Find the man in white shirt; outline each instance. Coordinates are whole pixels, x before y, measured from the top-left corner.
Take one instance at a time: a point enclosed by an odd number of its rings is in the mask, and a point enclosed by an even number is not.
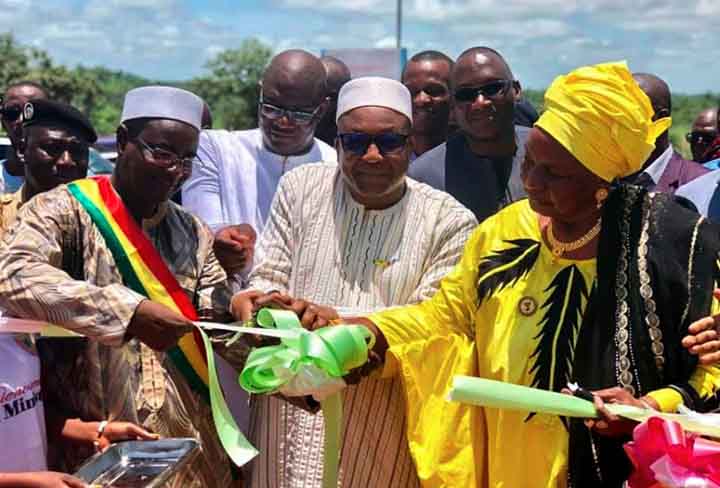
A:
[[[193,169],[193,173],[184,185],[182,198],[185,207],[205,221],[216,233],[216,254],[228,274],[237,275],[249,264],[254,242],[254,234],[263,230],[280,177],[286,172],[305,163],[324,161],[336,161],[336,152],[332,147],[314,138],[315,129],[326,109],[326,71],[319,58],[301,50],[289,50],[279,54],[272,59],[262,78],[260,99],[258,105],[259,129],[240,131],[212,130],[201,133],[197,163]]]
[[[651,191],[673,193],[681,186],[708,172],[702,165],[695,162],[686,160],[675,151],[669,139],[669,133],[666,131],[656,139],[655,149],[646,162],[642,171],[628,178],[630,182],[642,186]],[[649,98],[655,113],[653,120],[670,116],[672,107],[670,90],[666,82],[654,75],[645,73],[634,73],[633,77],[643,91]]]
[[[524,157],[524,146],[530,128],[518,126],[514,123],[515,104],[520,99],[521,89],[508,64],[498,52],[488,47],[473,47],[460,54],[451,71],[451,92],[455,120],[460,130],[449,137],[447,142],[428,151],[413,162],[407,174],[413,178],[452,195],[473,212],[480,222],[492,215],[504,206],[526,196],[520,177],[520,167]]]

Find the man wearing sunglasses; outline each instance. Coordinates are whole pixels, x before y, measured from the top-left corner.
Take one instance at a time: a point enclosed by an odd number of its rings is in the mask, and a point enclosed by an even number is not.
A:
[[[671,193],[675,193],[679,187],[707,173],[707,169],[695,162],[686,160],[675,150],[670,142],[668,129],[655,140],[655,149],[648,158],[640,172],[628,178],[628,181],[652,191]],[[633,77],[643,91],[648,97],[655,113],[653,120],[671,116],[672,105],[670,89],[666,82],[653,74],[643,73],[634,73]]]
[[[446,143],[440,145],[424,154],[412,163],[408,175],[433,187],[450,193],[474,213],[478,220],[482,221],[506,205],[525,196],[520,177],[520,167],[524,154],[524,145],[529,129],[514,124],[515,105],[521,94],[520,84],[514,78],[509,66],[498,52],[488,47],[476,47],[467,50],[460,55],[451,71],[451,92],[452,108],[459,131],[451,136]]]
[[[686,141],[689,143],[694,161],[703,164],[709,162],[708,155],[708,150],[718,135],[718,111],[717,107],[711,107],[700,112],[692,124],[691,129],[686,135]],[[713,170],[718,168],[709,168]]]
[[[17,157],[17,145],[22,135],[22,116],[23,108],[28,101],[38,99],[47,99],[48,95],[44,88],[32,81],[22,81],[9,85],[4,93],[0,109],[0,119],[2,126],[10,141],[13,150],[8,153],[5,160],[0,161],[0,193],[15,193],[24,182],[24,169],[22,163]]]
[[[41,350],[42,361],[53,366],[47,371],[46,396],[65,412],[89,421],[119,420],[135,423],[164,437],[193,437],[202,443],[202,452],[167,485],[180,488],[237,486],[211,420],[210,408],[166,351],[176,346],[178,339],[194,329],[191,318],[163,304],[179,296],[189,299],[200,320],[231,321],[231,296],[225,273],[214,256],[212,233],[200,219],[168,200],[186,169],[195,162],[201,123],[203,100],[188,91],[170,87],[154,86],[133,89],[126,94],[117,139],[118,159],[111,178],[84,179],[37,195],[21,207],[15,225],[7,231],[0,259],[0,308],[15,317],[54,322],[88,337],[48,342]],[[76,445],[57,445],[63,467],[70,472],[91,453]],[[38,150],[63,158],[72,157],[76,150],[71,140],[44,141]],[[148,299],[148,289],[153,290],[155,301]]]
[[[295,310],[306,325],[323,324],[341,314],[353,314],[421,301],[435,293],[439,282],[457,261],[465,242],[476,223],[473,215],[452,197],[406,177],[412,145],[413,108],[409,91],[399,82],[385,78],[368,77],[351,80],[340,90],[337,113],[339,164],[310,164],[292,171],[282,179],[266,227],[257,246],[261,257],[251,273],[249,289],[236,295],[242,316],[248,318],[256,308],[266,303]],[[396,488],[417,487],[419,483],[404,434],[404,405],[398,382],[372,378],[344,390],[344,411],[362,412],[344,425],[341,468],[342,488],[391,487]],[[262,488],[321,487],[323,451],[323,419],[275,397],[253,397],[251,434],[261,454],[252,465],[252,487]]]
[[[216,233],[216,249],[218,259],[230,275],[239,275],[251,262],[255,234],[263,229],[280,177],[291,169],[309,162],[336,161],[336,154],[333,148],[314,137],[315,130],[327,107],[326,97],[327,87],[325,67],[316,56],[301,50],[289,50],[274,56],[263,75],[258,106],[259,129],[240,131],[212,130],[202,132],[198,152],[201,162],[183,187],[182,201],[186,207],[206,222]]]

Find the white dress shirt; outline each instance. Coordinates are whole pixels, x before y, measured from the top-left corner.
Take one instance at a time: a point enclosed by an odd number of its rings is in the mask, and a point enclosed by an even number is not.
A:
[[[655,185],[657,185],[662,177],[674,152],[673,146],[669,145],[667,149],[650,164],[643,172],[649,175]]]
[[[281,176],[288,171],[305,163],[322,161],[337,162],[337,155],[333,148],[316,138],[308,153],[296,156],[283,156],[274,153],[264,146],[260,128],[242,131],[210,130],[202,131],[198,149],[198,159],[194,165],[192,175],[183,186],[182,193],[183,206],[201,218],[215,231],[223,226],[245,223],[249,224],[260,234],[267,219],[271,203]]]

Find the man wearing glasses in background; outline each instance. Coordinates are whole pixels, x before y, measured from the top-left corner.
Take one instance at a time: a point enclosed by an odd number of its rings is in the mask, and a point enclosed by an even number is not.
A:
[[[230,276],[238,276],[252,261],[255,235],[263,230],[280,177],[288,171],[305,163],[323,161],[336,161],[336,153],[333,148],[314,137],[315,130],[327,107],[327,79],[325,67],[316,56],[301,50],[289,50],[274,56],[263,75],[259,105],[259,129],[240,131],[215,130],[202,132],[198,152],[199,163],[183,187],[182,201],[185,207],[205,221],[216,234],[215,247],[218,259]]]
[[[322,325],[342,314],[350,316],[420,301],[434,294],[442,277],[455,265],[476,222],[472,214],[450,196],[406,177],[412,146],[413,111],[410,92],[399,82],[384,78],[366,77],[350,81],[340,90],[337,113],[339,164],[312,164],[296,169],[282,178],[258,247],[259,256],[251,273],[249,289],[236,295],[235,301],[243,319],[251,317],[252,309],[270,303],[296,311],[305,325]],[[343,488],[389,487],[410,488],[419,485],[405,435],[404,403],[399,381],[365,377],[360,383],[344,390],[344,411],[360,413],[345,418],[340,480]],[[254,396],[251,435],[261,454],[249,467],[252,471],[252,488],[320,488],[323,468],[323,419],[279,398]]]
[[[10,141],[12,149],[7,152],[6,159],[0,161],[0,193],[15,193],[24,182],[24,170],[22,162],[17,157],[17,146],[22,134],[22,118],[23,108],[28,101],[35,99],[47,99],[48,95],[44,88],[32,81],[20,81],[7,87],[3,97],[0,112],[2,126]]]
[[[408,173],[412,178],[449,193],[472,211],[480,222],[508,204],[526,196],[520,178],[520,168],[524,155],[524,144],[530,129],[514,124],[515,103],[520,99],[521,89],[519,82],[515,80],[508,64],[498,52],[488,47],[475,47],[467,50],[460,55],[451,71],[451,88],[453,112],[460,130],[449,138],[447,142],[427,152],[414,161]]]
[[[692,125],[690,132],[686,134],[686,141],[689,143],[694,161],[703,164],[710,162],[708,151],[712,143],[716,138],[718,134],[718,111],[717,107],[712,107],[704,110],[698,114]],[[711,167],[705,166],[711,169],[717,169],[717,166]]]

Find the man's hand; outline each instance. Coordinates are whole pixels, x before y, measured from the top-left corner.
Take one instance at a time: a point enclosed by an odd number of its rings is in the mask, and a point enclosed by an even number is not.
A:
[[[161,304],[148,300],[143,300],[136,309],[127,330],[128,335],[135,337],[153,349],[163,351],[175,346],[182,336],[192,331],[193,323],[188,319],[176,312]]]
[[[103,451],[112,444],[121,441],[128,441],[157,440],[161,437],[157,434],[152,433],[137,425],[129,422],[119,421],[113,421],[108,423],[104,430],[102,435],[98,440],[98,448]]]
[[[251,263],[253,259],[256,240],[256,231],[248,224],[241,224],[228,226],[221,229],[215,234],[213,248],[216,256],[220,264],[229,276],[240,274]]]
[[[698,355],[698,359],[701,364],[709,364],[720,363],[720,314],[706,317],[691,324],[688,329],[688,335],[682,339],[682,345],[692,354]],[[720,300],[720,290],[716,289],[714,292],[714,298]]]
[[[0,488],[8,487],[17,488],[88,488],[88,485],[79,479],[67,474],[55,472],[34,472],[30,473],[0,473]]]

